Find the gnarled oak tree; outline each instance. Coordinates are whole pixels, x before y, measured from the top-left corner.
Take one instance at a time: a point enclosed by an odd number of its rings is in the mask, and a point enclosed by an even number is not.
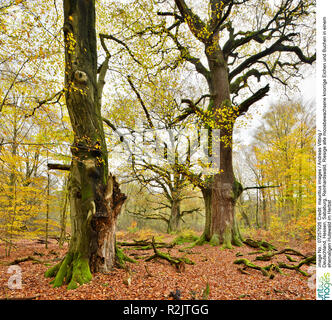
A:
[[[184,60],[192,64],[198,73],[202,75],[208,86],[210,102],[207,110],[197,110],[198,105],[186,102],[189,107],[184,115],[205,113],[209,120],[204,124],[211,129],[220,129],[220,150],[218,156],[220,160],[220,171],[214,175],[205,191],[206,202],[211,206],[211,213],[203,236],[208,240],[213,237],[227,246],[232,242],[238,244],[238,230],[234,221],[234,207],[241,188],[234,178],[232,162],[232,137],[235,120],[248,111],[249,107],[266,96],[270,89],[269,83],[259,89],[259,81],[264,78],[275,80],[287,86],[291,78],[301,75],[300,66],[306,64],[312,64],[316,58],[316,54],[310,53],[310,32],[314,32],[310,25],[310,19],[314,12],[314,1],[282,0],[273,5],[266,1],[258,1],[244,0],[240,1],[228,0],[223,1],[217,0],[206,1],[209,8],[209,17],[204,19],[195,13],[187,4],[185,0],[175,0],[177,11],[158,13],[164,16],[173,16],[175,20],[172,24],[186,25],[192,34],[203,46],[208,66],[204,65],[203,61],[193,56],[186,45],[185,39],[179,39],[176,33],[172,33],[173,28],[165,28],[165,32],[173,39]],[[244,101],[236,102],[236,98],[241,96],[243,88],[245,93]],[[248,30],[248,20],[252,20]],[[243,17],[252,13],[252,17]],[[240,19],[245,19],[243,25]]]

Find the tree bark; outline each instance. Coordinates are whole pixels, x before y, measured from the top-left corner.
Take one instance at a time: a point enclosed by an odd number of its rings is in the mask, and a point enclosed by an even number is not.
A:
[[[171,214],[168,223],[167,233],[178,231],[179,227],[180,219],[181,218],[180,213],[181,215],[180,208],[180,203],[178,200],[174,200],[171,204]]]
[[[126,198],[121,192],[117,183],[113,177],[108,171],[108,157],[101,114],[100,95],[97,80],[97,58],[95,20],[95,1],[73,0],[64,0],[64,24],[65,54],[65,98],[74,134],[74,142],[71,149],[72,159],[68,189],[69,193],[71,224],[71,239],[68,253],[62,262],[46,272],[46,276],[55,276],[54,283],[55,287],[61,286],[64,282],[69,283],[68,288],[72,289],[91,280],[91,272],[108,272],[114,265],[116,253],[115,248],[115,231],[116,219]]]
[[[236,182],[234,177],[232,159],[232,140],[233,128],[236,116],[230,101],[230,92],[227,67],[227,62],[218,43],[218,39],[214,39],[213,43],[207,45],[205,50],[209,65],[211,77],[208,81],[211,99],[209,109],[213,118],[208,126],[221,130],[217,138],[219,146],[215,161],[218,165],[218,172],[213,174],[210,185],[205,192],[205,197],[210,208],[206,208],[208,218],[204,233],[206,240],[216,243],[222,243],[227,247],[231,247],[232,243],[237,245],[241,244],[240,238],[236,224],[234,215],[235,211],[235,205],[238,195],[235,194]],[[208,194],[212,195],[210,199],[206,198]],[[228,116],[223,116],[226,111]]]
[[[205,225],[203,234],[201,240],[207,240],[209,241],[211,237],[210,238],[211,222],[211,200],[212,192],[211,188],[203,188],[201,189],[202,193],[204,202],[205,210]]]
[[[65,241],[66,237],[66,228],[67,216],[68,198],[68,177],[66,177],[63,189],[63,201],[60,216],[60,229],[59,242],[59,246],[62,247]]]
[[[287,72],[282,67],[286,65],[295,71],[293,76],[298,76],[298,64],[312,64],[316,59],[316,54],[307,57],[299,46],[285,45],[291,41],[299,34],[295,31],[304,17],[311,15],[310,9],[313,4],[305,5],[300,1],[295,4],[291,1],[285,1],[276,7],[276,11],[266,25],[253,32],[245,32],[237,30],[242,26],[233,27],[231,17],[239,14],[233,10],[239,5],[246,9],[245,1],[236,3],[232,1],[224,1],[210,0],[210,19],[202,19],[192,10],[188,6],[185,0],[174,0],[181,17],[174,15],[178,23],[185,22],[193,36],[205,46],[205,55],[208,62],[209,68],[205,67],[199,59],[190,55],[187,48],[178,40],[177,35],[166,32],[173,39],[183,58],[194,66],[197,72],[205,78],[209,87],[210,104],[207,112],[195,108],[177,118],[183,120],[190,114],[197,113],[202,120],[206,115],[207,121],[205,125],[210,131],[216,128],[220,130],[220,149],[218,153],[220,162],[219,173],[212,174],[211,183],[208,187],[211,191],[211,222],[204,234],[207,240],[214,238],[216,242],[233,243],[238,243],[238,230],[234,214],[234,209],[237,197],[235,193],[237,186],[234,177],[232,163],[232,134],[234,123],[237,117],[246,113],[252,105],[266,96],[270,89],[269,84],[255,92],[236,107],[233,107],[230,98],[230,93],[238,95],[242,88],[248,87],[248,79],[254,75],[259,83],[261,76],[269,75],[271,79],[277,79],[287,85],[287,81],[282,81],[276,75],[279,70]],[[287,62],[283,63],[280,59],[281,53],[290,53],[297,58],[291,63]],[[255,41],[255,52],[249,53],[244,57],[240,52]],[[280,54],[275,60],[275,67],[271,68],[267,66],[265,59],[271,57],[273,61],[274,52]],[[259,63],[265,64],[268,70],[261,71],[251,67]],[[268,45],[265,41],[270,40],[277,34],[282,26],[283,31],[272,44]],[[220,47],[219,37],[223,37],[224,47]],[[232,57],[232,62],[228,64],[228,57]],[[233,69],[229,74],[228,66]],[[281,16],[283,21],[280,25]]]

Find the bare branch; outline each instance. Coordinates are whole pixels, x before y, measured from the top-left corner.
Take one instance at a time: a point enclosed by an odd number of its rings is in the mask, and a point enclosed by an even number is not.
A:
[[[23,69],[26,64],[27,63],[28,63],[30,59],[26,59],[19,69],[15,75],[15,76],[9,88],[8,88],[6,93],[0,106],[0,111],[1,113],[2,109],[6,102],[7,98],[9,94],[16,82],[19,75]]]
[[[206,43],[208,39],[205,33],[202,33],[202,29],[207,31],[207,27],[205,23],[195,14],[192,11],[187,5],[184,0],[175,0],[175,2],[181,14],[181,15],[187,23],[191,31],[195,37],[199,40],[204,43]]]
[[[50,163],[47,164],[48,170],[57,170],[66,171],[70,171],[70,168],[71,166],[67,164]]]
[[[254,94],[239,105],[239,115],[243,115],[244,113],[248,111],[249,107],[256,102],[260,100],[264,97],[266,96],[270,88],[268,83],[265,87],[260,89],[256,92]]]
[[[30,117],[34,115],[37,109],[41,108],[44,104],[54,104],[59,103],[59,102],[61,98],[64,93],[64,91],[63,89],[58,92],[57,92],[52,96],[50,98],[39,101],[37,106],[33,108],[31,114],[27,115],[25,115],[26,118]]]
[[[143,99],[142,99],[140,94],[134,85],[130,77],[131,76],[127,76],[127,79],[132,89],[135,93],[142,107],[148,122],[151,129],[155,128],[154,127],[154,125],[152,121],[149,113],[148,110],[145,105]]]
[[[134,61],[140,65],[142,65],[141,63],[135,56],[126,43],[110,34],[100,34],[100,39],[107,39],[112,40],[116,42],[125,48],[128,53],[132,58]],[[106,52],[105,48],[107,48],[104,41],[104,43],[103,47]]]

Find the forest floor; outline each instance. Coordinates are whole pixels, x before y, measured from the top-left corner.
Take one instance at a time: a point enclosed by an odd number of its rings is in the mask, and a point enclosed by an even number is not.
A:
[[[268,276],[264,276],[260,270],[248,269],[243,274],[239,269],[243,267],[234,263],[235,259],[246,258],[261,266],[282,261],[291,264],[284,255],[275,255],[271,261],[254,261],[255,255],[248,254],[256,250],[246,245],[231,249],[221,250],[221,246],[213,246],[206,244],[189,249],[186,253],[178,250],[188,247],[188,243],[177,245],[170,249],[157,249],[163,252],[169,252],[172,256],[183,257],[184,255],[195,263],[194,265],[185,264],[185,269],[180,272],[166,260],[155,259],[148,262],[139,258],[138,263],[126,263],[131,271],[131,282],[127,283],[128,273],[125,269],[115,269],[108,274],[94,274],[92,281],[79,287],[75,290],[67,290],[65,286],[58,288],[53,288],[49,279],[44,277],[44,272],[51,266],[58,262],[65,254],[67,250],[67,245],[60,249],[56,241],[52,241],[46,250],[45,245],[31,240],[21,240],[16,243],[16,247],[9,257],[5,257],[4,245],[0,243],[0,299],[26,298],[40,300],[54,300],[58,299],[71,300],[83,299],[104,300],[161,300],[172,299],[169,294],[177,289],[181,292],[181,300],[202,299],[204,291],[209,284],[209,293],[205,298],[212,300],[315,300],[315,291],[309,288],[309,278],[294,270],[282,269],[284,274],[275,272],[273,279]],[[28,261],[19,263],[22,277],[22,289],[8,289],[8,281],[13,274],[8,272],[9,264],[18,258],[22,258],[31,256],[42,262]],[[315,253],[315,241],[292,244],[292,248],[308,255]],[[153,255],[153,250],[142,251],[123,247],[125,252],[128,256],[135,254],[147,257]],[[132,236],[121,234],[121,240],[132,241]],[[169,242],[173,238],[164,236],[163,241]],[[307,271],[309,267],[303,264],[301,270]],[[292,262],[296,264],[303,258],[293,256],[298,262]],[[289,246],[276,245],[279,250]]]

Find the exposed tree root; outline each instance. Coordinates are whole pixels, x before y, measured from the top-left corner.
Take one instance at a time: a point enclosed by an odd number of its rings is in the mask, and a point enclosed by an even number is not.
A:
[[[29,261],[33,261],[33,262],[42,264],[43,263],[47,263],[45,262],[40,260],[32,256],[28,256],[23,258],[18,258],[9,263],[9,265],[15,265],[19,264],[23,262]]]
[[[268,276],[268,270],[267,272],[266,267],[262,267],[257,265],[253,263],[249,260],[244,258],[242,258],[234,261],[234,264],[243,264],[245,267],[250,268],[261,271],[264,276]]]
[[[177,271],[182,272],[183,272],[185,268],[185,264],[189,264],[193,265],[195,263],[189,259],[185,257],[173,257],[170,255],[166,253],[162,252],[158,250],[157,249],[155,245],[154,238],[152,238],[152,246],[154,251],[154,255],[151,256],[146,259],[145,261],[150,261],[157,258],[165,259],[166,260],[176,267]]]
[[[125,262],[136,263],[138,262],[136,260],[131,258],[124,253],[123,250],[121,250],[116,244],[116,262],[117,266],[121,268],[125,268],[126,267]]]
[[[253,248],[257,248],[262,250],[265,251],[277,251],[277,249],[271,244],[265,241],[261,240],[254,240],[249,238],[245,240],[242,242]]]
[[[67,289],[76,289],[80,285],[87,283],[92,279],[92,275],[90,271],[89,263],[88,259],[84,258],[77,254],[68,253],[62,261],[51,268],[45,272],[45,277],[56,277],[51,282],[53,285],[53,287],[59,287],[64,284],[68,284]]]
[[[285,248],[285,249],[275,252],[269,252],[261,256],[258,256],[254,259],[256,260],[267,261],[272,260],[270,259],[276,255],[285,254],[290,255],[294,255],[298,256],[305,257],[303,254],[293,249],[289,248]]]
[[[300,269],[304,264],[309,265],[316,262],[316,255],[312,255],[314,256],[307,257],[301,261],[296,265],[290,265],[283,262],[277,262],[277,264],[272,264],[263,267],[255,264],[251,261],[247,259],[243,258],[235,260],[233,264],[243,264],[244,268],[238,270],[242,273],[247,274],[244,270],[248,268],[250,268],[261,271],[264,276],[269,276],[271,279],[274,278],[274,273],[273,275],[272,271],[275,271],[281,274],[283,274],[280,268],[284,268],[294,270],[300,273],[305,276],[309,276],[310,275],[306,272]],[[257,260],[261,260],[265,261],[263,259],[259,259]],[[270,255],[268,259],[271,259]],[[288,251],[286,250],[281,250],[284,251]],[[277,253],[280,254],[280,252]]]
[[[278,264],[280,268],[284,268],[288,269],[295,270],[305,276],[308,277],[309,275],[308,273],[300,269],[304,264],[308,265],[317,263],[316,262],[316,254],[315,254],[312,256],[307,257],[301,261],[296,265],[289,265],[283,262],[279,262]]]
[[[209,242],[206,239],[205,235],[204,234],[202,235],[196,240],[186,247],[186,249],[191,249],[196,246],[201,246]]]
[[[133,242],[117,242],[117,245],[121,246],[125,246],[132,247],[132,249],[139,250],[148,250],[153,249],[152,242],[148,240],[133,240]],[[156,242],[155,245],[156,248],[173,248],[175,245],[175,243],[168,243],[160,242]]]
[[[195,252],[187,248],[179,248],[178,250],[179,252],[183,252],[187,254],[201,254],[199,252]]]

